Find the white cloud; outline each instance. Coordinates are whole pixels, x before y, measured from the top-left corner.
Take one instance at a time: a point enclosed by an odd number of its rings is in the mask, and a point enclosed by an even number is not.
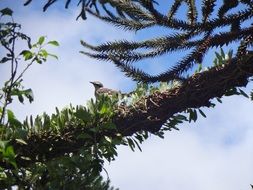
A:
[[[253,148],[252,150],[253,137],[253,133],[251,112],[253,105],[251,101],[238,97],[224,99],[224,103],[211,110],[207,110],[207,119],[201,119],[196,123],[190,125],[186,124],[182,125],[180,132],[169,132],[163,141],[156,137],[152,138],[143,144],[143,152],[133,152],[127,147],[119,147],[119,156],[116,160],[106,167],[109,173],[112,183],[116,187],[120,187],[121,190],[135,189],[144,190],[151,190],[155,189],[164,190],[170,189],[183,190],[198,190],[227,189],[231,190],[246,189],[250,189],[250,184],[253,180],[252,172]],[[234,142],[224,142],[228,135],[232,138],[237,138],[237,132],[240,137]],[[236,105],[237,111],[232,111]]]
[[[41,114],[44,110],[48,113],[54,112],[55,106],[62,108],[70,103],[75,105],[84,103],[93,96],[93,87],[88,81],[100,80],[107,86],[111,88],[120,89],[124,91],[122,84],[129,85],[130,79],[127,79],[112,63],[98,62],[100,61],[90,59],[78,52],[84,49],[80,44],[80,39],[84,40],[91,43],[123,38],[133,38],[133,33],[121,32],[113,27],[100,22],[91,17],[87,21],[75,20],[77,13],[65,14],[54,9],[45,14],[41,11],[35,11],[29,7],[23,7],[20,5],[19,9],[14,11],[14,16],[17,22],[22,24],[22,31],[32,38],[34,42],[42,35],[46,35],[48,40],[57,40],[60,44],[60,48],[49,47],[47,51],[55,53],[59,58],[59,61],[52,59],[42,65],[35,65],[25,74],[24,81],[25,86],[33,89],[35,96],[35,100],[33,104],[28,104],[23,105],[15,104],[11,106],[16,112],[19,118],[23,118],[27,115],[34,114],[32,115]],[[4,68],[4,75],[0,77],[5,80],[9,73],[8,68]]]

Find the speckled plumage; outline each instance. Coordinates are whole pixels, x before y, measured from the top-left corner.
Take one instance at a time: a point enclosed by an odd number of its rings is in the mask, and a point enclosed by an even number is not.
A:
[[[121,93],[119,91],[111,90],[113,89],[104,88],[102,83],[98,81],[93,81],[95,82],[89,82],[92,83],[94,85],[95,89],[95,93],[94,93],[96,98],[101,95],[103,94],[108,96],[117,95]]]

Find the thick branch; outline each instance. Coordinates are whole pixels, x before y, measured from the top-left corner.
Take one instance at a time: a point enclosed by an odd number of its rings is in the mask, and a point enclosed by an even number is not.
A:
[[[143,130],[154,132],[158,131],[167,119],[171,117],[173,114],[181,112],[189,108],[209,107],[211,98],[220,97],[225,94],[226,91],[234,87],[239,87],[246,86],[248,82],[248,78],[253,75],[253,56],[249,56],[246,61],[239,61],[233,58],[228,64],[218,67],[214,67],[207,71],[195,74],[188,79],[180,86],[165,92],[157,92],[143,99],[132,108],[122,107],[116,111],[119,112],[114,119],[114,121],[118,129],[117,133],[119,132],[126,136],[132,135],[136,132]],[[38,161],[48,161],[70,152],[77,152],[86,146],[90,146],[85,140],[76,138],[78,135],[85,132],[86,127],[80,126],[66,126],[64,131],[60,134],[56,135],[52,132],[46,132],[43,134],[32,134],[26,141],[28,145],[21,144],[15,141],[11,142],[18,156],[16,159],[18,166],[27,166]],[[5,164],[0,162],[0,166],[9,168]],[[30,160],[25,160],[24,157],[33,158]],[[108,135],[113,136],[116,134],[105,134]]]
[[[234,59],[229,62],[231,63],[218,67],[214,67],[210,70],[195,74],[187,80],[180,86],[166,92],[157,92],[150,96],[145,98],[146,105],[140,105],[134,108],[125,110],[120,112],[120,116],[117,117],[115,121],[120,130],[125,136],[130,135],[138,131],[145,130],[152,132],[158,131],[165,122],[169,118],[175,114],[184,111],[188,108],[210,107],[211,103],[210,100],[216,97],[220,97],[224,95],[226,91],[234,87],[239,87],[246,86],[248,82],[248,78],[253,75],[253,56],[244,63],[241,62],[237,64],[238,60]]]

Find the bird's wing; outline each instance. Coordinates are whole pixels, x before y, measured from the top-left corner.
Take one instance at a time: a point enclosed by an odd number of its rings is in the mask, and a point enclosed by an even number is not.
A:
[[[118,94],[121,92],[110,89],[106,88],[99,88],[97,91],[98,94],[108,94],[109,95]]]

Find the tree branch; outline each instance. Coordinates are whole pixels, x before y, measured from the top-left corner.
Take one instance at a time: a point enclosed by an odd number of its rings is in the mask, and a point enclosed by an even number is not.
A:
[[[235,59],[230,60],[227,64],[209,69],[209,70],[197,73],[188,78],[182,85],[165,92],[156,92],[148,97],[144,97],[132,107],[128,107],[120,106],[114,120],[118,130],[114,133],[106,134],[100,134],[114,137],[116,133],[120,133],[124,136],[130,136],[134,133],[142,131],[157,132],[168,119],[175,114],[184,111],[189,108],[211,107],[211,98],[221,97],[230,89],[234,87],[241,87],[247,85],[249,77],[253,76],[253,56],[248,54],[248,57],[239,60]],[[67,125],[60,134],[55,134],[54,132],[48,131],[41,134],[35,133],[30,134],[25,144],[12,140],[11,144],[17,154],[16,161],[19,167],[24,167],[36,162],[41,161],[45,162],[56,158],[70,152],[76,153],[81,149],[90,146],[84,139],[77,139],[78,135],[86,132],[87,126],[79,126]],[[2,162],[0,162],[0,167],[9,168]],[[24,160],[25,156],[31,158],[31,160]]]

